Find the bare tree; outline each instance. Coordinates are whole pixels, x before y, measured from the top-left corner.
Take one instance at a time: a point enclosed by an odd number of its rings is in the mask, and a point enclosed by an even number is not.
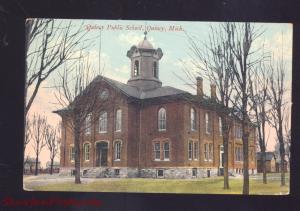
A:
[[[277,61],[275,67],[270,61],[270,69],[271,69],[269,77],[270,83],[270,104],[272,108],[271,113],[270,123],[276,131],[277,139],[279,143],[280,160],[281,182],[281,186],[285,186],[285,167],[284,169],[285,163],[285,144],[283,130],[284,119],[287,107],[284,98],[286,91],[284,82],[285,78],[285,73],[286,69],[282,58]]]
[[[39,156],[42,150],[45,146],[46,145],[45,138],[46,131],[47,125],[47,121],[45,116],[41,116],[40,114],[35,114],[33,115],[32,124],[32,134],[33,146],[32,144],[35,154],[36,158],[35,171],[35,175],[39,174],[38,173],[38,168]]]
[[[70,130],[74,139],[75,161],[75,184],[80,184],[80,146],[81,140],[85,138],[88,131],[90,134],[95,122],[99,120],[99,114],[103,108],[109,108],[114,109],[113,106],[107,106],[112,105],[115,98],[113,94],[108,97],[103,91],[105,89],[102,82],[103,79],[97,71],[92,71],[88,56],[81,56],[75,67],[71,68],[66,67],[60,77],[59,85],[56,86],[58,92],[55,96],[59,106],[64,109],[55,112],[62,116],[63,120],[62,125]]]
[[[242,134],[243,148],[243,194],[249,195],[249,129],[250,125],[249,108],[249,97],[251,93],[251,86],[250,86],[254,68],[261,60],[261,58],[254,58],[251,62],[251,57],[249,57],[258,51],[252,51],[251,47],[253,43],[261,34],[260,30],[256,30],[253,25],[250,25],[250,23],[226,23],[226,30],[229,42],[228,42],[230,50],[232,51],[233,57],[230,61],[232,70],[234,75],[234,85],[236,90],[235,95],[235,99],[239,99],[235,102],[234,106],[240,116],[241,121],[243,136]]]
[[[268,68],[264,64],[264,62],[261,62],[257,69],[254,73],[250,83],[251,90],[250,101],[251,107],[253,111],[254,120],[256,124],[257,128],[258,136],[258,142],[261,154],[261,162],[263,173],[263,184],[267,184],[266,160],[267,135],[266,132],[266,124],[268,124],[269,114],[267,106],[268,106],[269,96],[269,80],[268,75],[269,77]]]
[[[50,153],[49,152],[50,160],[50,174],[54,173],[53,172],[53,166],[54,158],[58,155],[60,143],[60,128],[59,126],[55,128],[53,126],[49,125],[48,125],[46,129],[45,135],[45,139],[46,141],[47,147]]]
[[[83,21],[76,29],[70,20],[68,23],[62,20],[46,19],[27,19],[25,23],[26,29],[26,46],[25,51],[27,57],[26,62],[26,75],[25,94],[26,98],[25,115],[26,116],[35,98],[42,83],[56,70],[63,64],[78,57],[78,45],[81,43],[85,43],[86,48],[91,42],[84,38],[87,32],[83,26]]]
[[[221,118],[224,153],[224,189],[229,189],[228,157],[228,148],[229,134],[232,123],[232,119],[230,114],[231,110],[230,107],[232,98],[233,86],[233,74],[229,64],[230,60],[233,55],[229,48],[227,37],[224,29],[225,25],[221,24],[217,27],[210,27],[209,40],[208,42],[202,42],[200,47],[195,37],[188,36],[189,45],[191,53],[190,56],[192,65],[197,71],[193,71],[184,64],[184,71],[189,81],[194,81],[195,76],[200,76],[208,80],[212,84],[216,85],[218,99],[216,99],[220,108],[216,111]]]

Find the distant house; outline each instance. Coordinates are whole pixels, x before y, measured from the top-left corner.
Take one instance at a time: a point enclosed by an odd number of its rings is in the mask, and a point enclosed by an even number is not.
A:
[[[25,158],[24,165],[24,174],[34,174],[35,172],[36,162],[35,158],[27,158],[26,160]],[[39,160],[38,162],[38,172],[42,171],[41,170],[41,165]]]
[[[266,152],[266,171],[267,173],[276,172],[276,158],[274,152]],[[257,152],[256,156],[257,160],[257,171],[258,173],[262,173],[263,171],[262,154],[261,152]]]
[[[58,173],[59,172],[60,164],[59,162],[54,161],[53,164],[53,173]],[[51,166],[51,161],[48,161],[46,164],[46,168],[47,172],[50,172]]]

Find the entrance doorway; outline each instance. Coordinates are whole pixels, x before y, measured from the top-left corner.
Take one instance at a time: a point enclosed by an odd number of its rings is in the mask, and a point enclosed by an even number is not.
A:
[[[107,166],[108,164],[107,159],[108,161],[108,143],[106,142],[100,142],[96,144],[96,166],[99,167]]]

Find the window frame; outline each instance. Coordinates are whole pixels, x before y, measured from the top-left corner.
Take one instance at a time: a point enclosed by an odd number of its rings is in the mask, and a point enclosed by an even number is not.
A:
[[[161,151],[160,142],[154,142],[153,145],[154,149],[153,147],[154,151],[154,161],[160,161],[161,159],[161,155],[160,157]],[[156,146],[159,146],[157,149]],[[158,159],[157,157],[158,154]]]
[[[114,142],[114,161],[121,161],[121,155],[122,141],[120,140],[118,140]]]
[[[72,143],[72,145],[70,145],[69,152],[69,161],[71,162],[75,162],[75,147]]]
[[[89,142],[85,142],[84,144],[83,142],[83,159],[85,162],[89,162],[90,160],[91,144]],[[86,146],[88,146],[88,153],[86,150]],[[86,159],[87,157],[88,154],[88,159]]]
[[[223,136],[223,128],[222,119],[223,118],[219,117],[219,136]]]
[[[205,114],[205,133],[208,135],[212,134],[211,133],[211,124],[210,115],[207,111]]]
[[[188,160],[193,160],[193,141],[189,140],[191,141],[188,141]]]
[[[115,132],[121,132],[122,130],[122,108],[121,110],[120,108],[116,110],[115,123]]]
[[[167,118],[166,109],[163,107],[161,107],[158,111],[158,131],[166,131]]]
[[[86,117],[84,127],[85,135],[91,135],[92,121],[92,115],[90,112]]]
[[[133,66],[134,64],[133,69],[133,76],[136,77],[140,75],[140,64],[139,60],[135,60]]]
[[[196,112],[194,108],[192,107],[190,110],[190,127],[191,131],[195,131],[197,130],[196,121]]]
[[[99,128],[99,133],[107,133],[108,119],[108,113],[106,111],[102,111],[100,114],[99,119],[99,126],[98,130]],[[105,130],[100,130],[102,129],[101,126],[103,126],[104,124]],[[102,114],[103,115],[105,115],[105,118],[101,119]]]
[[[163,144],[163,160],[166,161],[170,161],[170,143],[168,142],[163,142],[162,146]],[[166,151],[165,147],[166,143],[168,145],[168,149]],[[166,158],[166,152],[168,152],[168,158]]]

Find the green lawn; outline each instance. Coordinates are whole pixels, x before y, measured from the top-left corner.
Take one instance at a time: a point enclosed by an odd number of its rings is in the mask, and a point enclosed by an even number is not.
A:
[[[241,194],[242,190],[242,178],[238,179],[230,179],[230,190],[223,190],[223,177],[215,177],[213,178],[208,178],[191,180],[165,179],[146,179],[142,178],[126,179],[99,179],[86,184],[78,184],[76,185],[72,182],[59,183],[42,186],[30,187],[34,190],[47,191],[71,191],[102,192],[133,192],[156,193],[183,193],[206,194]],[[289,178],[287,178],[287,184],[284,188],[280,186],[280,180],[269,180],[267,184],[264,185],[260,179],[250,179],[250,194],[265,194],[269,195],[278,194],[289,194]]]

